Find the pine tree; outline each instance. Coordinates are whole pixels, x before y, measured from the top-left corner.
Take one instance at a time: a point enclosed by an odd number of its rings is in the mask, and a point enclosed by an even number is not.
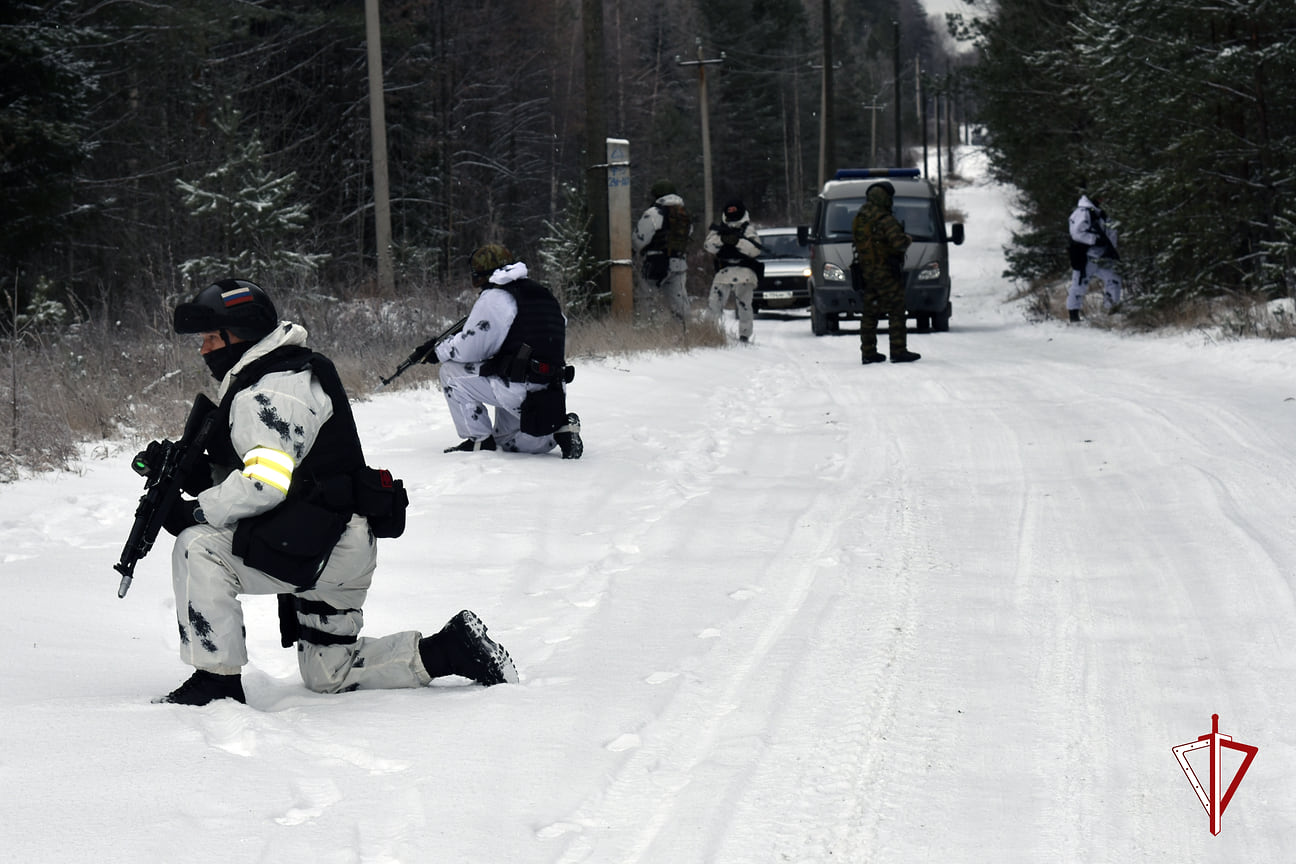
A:
[[[290,201],[298,173],[276,175],[265,163],[264,144],[256,131],[242,140],[238,134],[240,112],[228,106],[214,122],[232,148],[230,160],[193,182],[177,179],[186,209],[209,225],[219,238],[220,253],[187,259],[178,268],[191,289],[209,281],[231,275],[273,283],[289,277],[310,278],[331,255],[305,252],[292,247],[289,242],[302,231],[309,218],[308,206]]]
[[[1204,3],[1185,0],[1096,0],[1090,13],[1077,20],[1078,40],[1097,94],[1092,106],[1102,139],[1094,143],[1114,191],[1120,190],[1125,236],[1137,240],[1141,255],[1131,264],[1148,300],[1162,304],[1229,290],[1257,291],[1273,296],[1287,293],[1286,279],[1275,280],[1268,256],[1281,246],[1280,204],[1296,163],[1296,125],[1287,109],[1296,83],[1296,14],[1290,4],[1261,0]]]
[[[75,169],[91,157],[96,145],[86,136],[91,100],[99,86],[99,74],[92,64],[77,56],[76,44],[94,37],[93,30],[74,24],[78,16],[74,3],[56,2],[41,8],[31,4],[8,4],[0,13],[0,213],[4,214],[4,230],[0,234],[0,265],[6,277],[33,258],[37,250],[54,239],[67,222]]]
[[[1138,307],[1167,308],[1222,291],[1247,291],[1275,297],[1292,292],[1293,212],[1283,209],[1296,165],[1296,116],[1286,109],[1296,95],[1296,8],[1284,0],[1002,0],[995,17],[970,24],[982,57],[975,76],[982,116],[991,134],[991,153],[997,176],[1019,188],[1023,228],[1009,253],[1010,275],[1025,280],[1065,274],[1065,219],[1080,190],[1100,197],[1121,228],[1122,268]]]
[[[539,257],[544,273],[568,315],[584,315],[597,311],[599,304],[597,276],[601,264],[591,250],[590,219],[581,190],[574,186],[566,186],[563,190],[564,206],[555,222],[544,221],[546,232],[540,241]]]

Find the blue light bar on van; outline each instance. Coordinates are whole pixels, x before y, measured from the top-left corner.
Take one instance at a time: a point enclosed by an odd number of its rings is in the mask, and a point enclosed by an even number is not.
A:
[[[834,180],[863,179],[885,177],[918,177],[922,173],[916,168],[846,168],[835,171]]]

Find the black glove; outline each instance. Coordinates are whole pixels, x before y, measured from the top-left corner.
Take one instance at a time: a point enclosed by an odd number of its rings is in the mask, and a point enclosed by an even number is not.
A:
[[[188,474],[184,479],[181,488],[186,493],[195,496],[213,485],[213,467],[210,458],[205,454],[200,454],[195,458],[195,463]]]
[[[163,523],[165,530],[174,537],[186,529],[200,523],[198,516],[199,508],[198,501],[194,499],[186,500],[182,499],[177,501],[175,505],[167,515]]]
[[[418,358],[420,362],[430,364],[435,364],[440,362],[435,350],[436,346],[436,339],[424,343],[415,349],[412,356]]]
[[[151,480],[154,475],[161,467],[173,443],[168,440],[151,442],[145,449],[136,454],[131,464],[134,471],[141,476]]]

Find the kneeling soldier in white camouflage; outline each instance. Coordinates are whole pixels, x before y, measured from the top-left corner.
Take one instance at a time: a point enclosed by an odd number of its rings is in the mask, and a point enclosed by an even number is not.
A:
[[[279,594],[282,638],[286,647],[296,641],[301,678],[310,690],[329,693],[371,688],[413,688],[453,673],[489,685],[519,680],[507,651],[486,636],[486,629],[474,613],[463,610],[430,638],[412,630],[379,638],[361,637],[362,607],[376,567],[376,536],[398,536],[404,528],[404,485],[367,467],[347,396],[330,360],[306,347],[305,329],[279,320],[273,303],[257,284],[228,278],[210,286],[175,310],[175,331],[201,335],[201,354],[220,386],[215,419],[200,468],[189,477],[184,489],[197,497],[177,502],[164,527],[176,537],[172,560],[181,657],[197,671],[180,687],[157,701],[201,706],[223,697],[245,702],[240,670],[248,661],[239,594]],[[144,469],[155,468],[162,442],[156,442],[136,458]]]
[[[427,341],[413,352],[423,363],[440,364],[439,378],[456,430],[464,440],[444,452],[495,450],[534,454],[546,453],[558,446],[564,459],[579,459],[583,452],[579,416],[566,411],[565,385],[572,380],[574,370],[564,362],[566,319],[557,300],[545,286],[528,278],[528,268],[501,245],[487,244],[471,255],[472,283],[481,291],[461,328]],[[496,407],[493,421],[487,406]]]

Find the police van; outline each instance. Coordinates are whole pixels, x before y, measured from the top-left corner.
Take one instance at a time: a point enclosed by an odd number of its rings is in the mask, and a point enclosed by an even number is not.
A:
[[[893,213],[912,240],[904,262],[906,314],[915,320],[919,332],[948,331],[952,310],[948,252],[948,243],[961,244],[965,238],[963,223],[953,223],[947,235],[940,197],[932,183],[916,168],[839,169],[818,195],[812,226],[798,226],[798,238],[810,247],[811,274],[810,283],[811,328],[816,336],[836,332],[842,315],[858,315],[862,310],[860,296],[852,287],[850,266],[853,258],[852,223],[871,186],[886,179],[895,189]]]

